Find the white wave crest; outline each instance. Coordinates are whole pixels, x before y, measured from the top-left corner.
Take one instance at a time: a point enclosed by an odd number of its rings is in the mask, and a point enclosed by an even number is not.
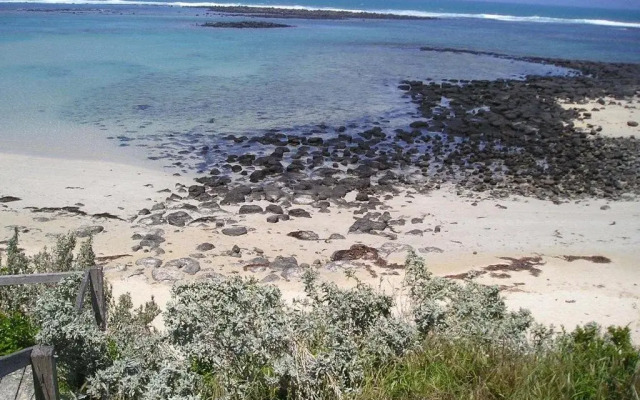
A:
[[[370,10],[330,8],[326,7],[313,7],[294,5],[260,5],[241,3],[190,2],[177,1],[173,2],[167,1],[117,0],[0,0],[0,3],[47,4],[92,5],[150,5],[161,6],[194,7],[239,6],[311,11],[315,10],[349,12],[357,13],[362,12],[370,13],[387,14],[402,16],[439,18],[443,19],[462,18],[484,19],[511,22],[547,23],[564,24],[584,24],[623,28],[633,28],[640,29],[640,23],[636,22],[615,21],[603,19],[578,19],[535,16],[519,16],[495,14],[445,13],[410,10],[380,9]]]

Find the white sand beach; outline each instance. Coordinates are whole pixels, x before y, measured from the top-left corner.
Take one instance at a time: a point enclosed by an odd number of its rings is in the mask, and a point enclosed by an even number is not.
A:
[[[8,239],[17,225],[20,232],[20,244],[29,255],[52,244],[56,236],[88,226],[99,226],[104,229],[94,237],[94,248],[117,295],[129,291],[137,305],[153,297],[162,305],[169,299],[172,280],[158,282],[152,274],[154,268],[135,264],[140,258],[155,257],[165,263],[183,257],[195,257],[202,269],[192,276],[182,274],[181,279],[200,279],[215,274],[252,276],[262,280],[268,275],[288,299],[301,295],[302,287],[296,275],[274,278],[270,270],[258,264],[279,257],[294,257],[300,265],[306,263],[319,270],[321,278],[347,284],[343,269],[354,267],[360,279],[384,290],[400,289],[403,276],[402,264],[410,247],[424,256],[431,271],[440,276],[462,274],[472,270],[483,272],[479,282],[501,285],[510,308],[527,307],[539,321],[569,329],[589,321],[630,326],[635,341],[640,342],[640,267],[640,201],[630,198],[622,201],[584,200],[558,203],[514,196],[498,200],[484,194],[459,196],[451,186],[420,195],[408,188],[379,207],[380,212],[388,211],[392,220],[404,220],[404,225],[394,225],[389,236],[348,232],[354,221],[353,213],[335,204],[325,213],[308,205],[297,206],[308,211],[311,217],[268,223],[266,214],[238,214],[238,206],[224,206],[207,214],[226,221],[226,226],[244,226],[249,233],[239,236],[226,236],[216,224],[198,223],[181,227],[165,224],[152,227],[129,221],[143,208],[163,202],[171,209],[167,189],[176,193],[189,179],[135,166],[114,163],[1,154],[0,159],[0,196],[14,196],[21,199],[0,205],[1,240]],[[377,250],[381,258],[392,266],[381,267],[364,260],[331,262],[334,252],[348,249],[355,244],[363,244]],[[162,228],[162,250],[133,249],[139,241],[131,236]],[[520,260],[526,257],[537,257],[533,269],[512,270],[513,263],[503,257]],[[37,213],[32,207],[59,207],[76,206],[87,215],[58,210]],[[286,235],[296,231],[311,231],[317,234],[318,240],[300,240]],[[201,243],[212,243],[216,248],[206,251],[195,250]],[[611,262],[595,263],[588,259],[598,255]],[[121,219],[93,217],[101,213],[108,213]],[[333,234],[343,235],[344,239],[327,239]],[[353,200],[355,193],[349,193],[346,200]],[[484,269],[495,264],[505,264],[499,267]]]

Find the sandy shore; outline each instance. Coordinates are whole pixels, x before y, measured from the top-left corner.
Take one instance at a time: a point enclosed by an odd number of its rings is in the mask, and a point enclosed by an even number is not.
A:
[[[577,129],[587,132],[596,131],[602,135],[608,137],[619,137],[640,136],[640,130],[640,98],[636,96],[625,100],[618,100],[608,97],[588,101],[581,103],[560,102],[563,108],[576,110],[580,113],[580,117],[573,122]]]
[[[377,208],[380,213],[387,212],[391,221],[396,221],[384,235],[348,232],[354,221],[353,212],[338,203],[322,212],[310,205],[300,204],[295,206],[309,212],[310,218],[301,217],[270,224],[266,220],[268,214],[239,214],[237,204],[209,211],[202,223],[190,223],[183,227],[166,224],[150,226],[132,220],[141,209],[162,203],[169,209],[185,204],[167,201],[168,193],[190,180],[159,172],[122,164],[54,159],[4,154],[0,157],[0,196],[14,196],[21,199],[0,204],[1,240],[9,238],[14,226],[19,226],[22,246],[29,255],[54,242],[55,236],[89,226],[99,226],[103,230],[94,237],[96,251],[116,294],[131,292],[135,303],[142,303],[153,295],[161,305],[169,298],[173,278],[159,281],[152,271],[165,269],[170,261],[185,257],[197,261],[201,269],[194,275],[179,273],[179,279],[200,279],[214,274],[251,276],[278,285],[288,299],[302,294],[298,268],[286,274],[269,267],[280,257],[293,257],[298,265],[308,264],[319,270],[322,278],[345,284],[344,269],[355,268],[358,278],[392,292],[400,288],[404,272],[400,267],[410,247],[424,256],[431,270],[439,275],[458,275],[473,270],[485,273],[478,278],[481,282],[501,285],[511,308],[526,307],[541,321],[571,328],[592,320],[604,324],[629,325],[636,341],[640,341],[640,267],[640,201],[587,200],[559,203],[513,196],[505,199],[493,199],[487,195],[459,196],[452,186],[422,194],[406,188]],[[387,265],[382,267],[370,260],[332,261],[334,252],[348,249],[356,243],[375,249]],[[165,240],[156,248],[138,247],[140,237],[150,233],[158,234]],[[248,232],[240,236],[228,236],[221,231],[230,226],[246,227]],[[312,231],[319,239],[301,240],[287,235],[297,231]],[[29,207],[59,207],[74,206],[85,214],[57,209],[39,212]],[[136,264],[149,256],[163,262],[160,268]],[[519,270],[524,257],[540,257]],[[597,263],[588,260],[593,256],[602,256],[611,262]],[[213,250],[196,249],[202,243],[214,244]],[[356,192],[347,195],[345,204],[354,201]],[[93,216],[110,213],[119,219]],[[249,203],[266,207],[268,202]]]

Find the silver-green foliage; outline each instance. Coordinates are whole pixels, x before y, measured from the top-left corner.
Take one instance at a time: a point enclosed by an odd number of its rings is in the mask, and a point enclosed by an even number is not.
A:
[[[289,328],[290,318],[286,311],[280,292],[276,287],[259,285],[256,280],[244,280],[238,277],[228,279],[217,279],[174,286],[171,300],[164,315],[166,328],[171,341],[187,358],[193,362],[196,370],[203,374],[213,375],[222,387],[228,389],[227,396],[235,398],[241,398],[248,394],[266,390],[273,385],[273,380],[277,379],[273,371],[275,363],[285,355],[290,347],[291,333]]]
[[[58,357],[62,372],[60,376],[70,388],[80,388],[86,377],[109,365],[108,352],[108,343],[106,334],[97,327],[91,308],[86,306],[79,314],[76,310],[75,303],[82,276],[80,271],[76,276],[65,279],[42,294],[37,302],[34,313],[40,329],[36,337],[38,343],[54,346]]]
[[[4,263],[0,259],[0,274],[5,275],[28,274],[51,272],[66,272],[87,269],[95,264],[95,256],[92,249],[92,242],[91,238],[81,244],[77,257],[73,255],[77,243],[74,234],[60,235],[51,251],[46,248],[32,257],[26,256],[19,247],[19,235],[16,227],[13,237],[8,240],[6,252],[6,258]],[[9,311],[18,311],[28,314],[33,310],[36,300],[46,287],[42,285],[13,285],[0,287],[0,310]]]
[[[482,285],[470,279],[461,284],[446,278],[433,276],[427,269],[424,260],[412,252],[407,258],[405,283],[408,287],[412,310],[417,328],[423,334],[442,333],[452,337],[471,337],[478,340],[502,342],[515,345],[527,345],[530,329],[536,327],[529,311],[522,309],[516,312],[509,312],[497,286]]]
[[[104,333],[97,328],[89,308],[78,315],[72,307],[80,278],[67,279],[41,297],[35,311],[42,329],[38,337],[39,342],[56,345],[67,386],[75,392],[92,398],[135,399],[256,398],[318,399],[339,398],[359,390],[367,371],[393,361],[416,348],[427,335],[442,334],[452,337],[472,337],[483,341],[522,346],[534,325],[528,312],[509,312],[495,287],[484,286],[470,280],[462,284],[433,276],[426,268],[424,261],[413,253],[407,259],[406,287],[411,311],[409,315],[399,315],[393,297],[382,294],[359,281],[351,288],[341,288],[332,283],[318,282],[317,274],[307,270],[303,278],[307,297],[290,305],[285,304],[278,288],[238,277],[214,279],[175,285],[164,315],[166,331],[161,333],[151,327],[151,322],[160,311],[153,301],[135,309],[128,295],[110,302],[108,330]]]

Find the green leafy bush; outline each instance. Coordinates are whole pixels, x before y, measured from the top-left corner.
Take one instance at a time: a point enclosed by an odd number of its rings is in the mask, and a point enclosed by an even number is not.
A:
[[[14,311],[7,314],[0,312],[0,356],[9,354],[31,346],[35,344],[35,337],[37,330],[30,318],[18,311]]]

